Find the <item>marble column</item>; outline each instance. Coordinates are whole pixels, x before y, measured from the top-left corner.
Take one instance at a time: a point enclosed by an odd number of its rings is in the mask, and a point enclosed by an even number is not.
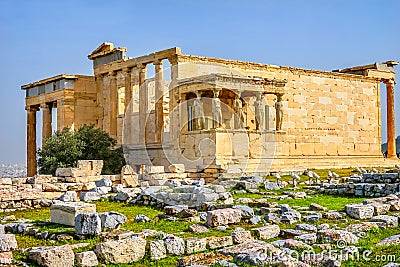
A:
[[[27,115],[27,177],[31,177],[37,174],[36,150],[36,113],[38,109],[39,108],[30,106],[31,107],[26,107]]]
[[[387,80],[383,82],[386,84],[387,104],[387,134],[388,144],[387,157],[390,158],[396,158],[396,144],[395,119],[395,115],[394,94],[394,84],[395,84],[394,80]]]
[[[162,61],[158,60],[154,62],[155,70],[155,101],[156,99],[155,108],[155,124],[156,136],[155,140],[158,144],[162,142],[162,135],[164,126],[163,105],[163,96],[164,92],[163,87],[163,76]]]
[[[110,84],[110,104],[109,102],[110,108],[110,136],[115,139],[117,139],[117,127],[118,107],[118,99],[117,78],[117,72],[113,71],[109,72]]]
[[[123,73],[125,80],[125,109],[124,113],[126,114],[127,110],[132,98],[132,93],[131,76],[131,68],[125,68],[123,69]]]
[[[52,133],[52,104],[45,103],[41,105],[40,106],[40,107],[42,111],[42,147],[48,137],[51,137]]]
[[[103,92],[104,88],[103,81],[103,74],[99,74],[95,76],[96,88],[97,97],[96,98],[98,110],[99,114],[97,114],[98,122],[97,126],[101,129],[104,129],[103,120],[104,115],[103,113],[104,105]]]
[[[170,140],[175,140],[179,137],[179,133],[184,125],[181,123],[185,123],[182,121],[187,119],[186,115],[182,119],[183,114],[187,114],[186,106],[178,105],[181,101],[180,97],[179,92],[176,87],[178,76],[179,78],[178,65],[179,61],[177,56],[175,56],[167,59],[171,65],[170,68],[170,74],[171,82],[169,86],[169,108],[170,130]]]
[[[145,83],[146,79],[146,65],[144,64],[138,64],[137,66],[139,73],[139,143],[143,145],[147,144],[146,143],[146,136],[145,138],[146,132],[146,124],[148,105],[148,94],[147,87]]]

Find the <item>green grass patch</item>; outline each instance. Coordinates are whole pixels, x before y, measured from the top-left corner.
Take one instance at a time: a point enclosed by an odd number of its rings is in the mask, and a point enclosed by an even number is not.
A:
[[[383,239],[400,233],[399,227],[394,227],[396,228],[375,229],[367,233],[367,237],[361,239],[357,245],[359,248],[359,260],[350,260],[342,262],[342,266],[354,267],[359,266],[378,267],[383,266],[391,262],[400,262],[400,245],[383,246],[383,247],[378,246],[374,245],[378,243]]]
[[[9,216],[14,215],[16,219],[26,219],[31,220],[35,222],[41,221],[43,220],[50,219],[50,209],[48,208],[42,208],[40,209],[35,209],[20,211],[16,211],[8,213],[3,213],[2,217],[3,216]]]
[[[332,195],[317,194],[310,197],[311,198],[297,199],[286,199],[276,201],[280,204],[288,204],[291,206],[299,206],[306,207],[310,205],[311,203],[315,203],[323,206],[331,210],[335,210],[342,211],[347,204],[356,203],[361,203],[366,198],[352,197],[347,197]]]

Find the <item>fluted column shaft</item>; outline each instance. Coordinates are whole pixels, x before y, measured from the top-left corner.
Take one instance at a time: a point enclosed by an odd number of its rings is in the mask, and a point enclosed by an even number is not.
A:
[[[146,65],[142,64],[137,65],[139,72],[139,140],[140,144],[146,144],[146,139],[145,135],[146,131],[146,123],[147,115],[146,115],[148,108],[148,97],[147,86],[145,85],[146,75]]]
[[[387,130],[388,146],[387,157],[390,158],[395,158],[396,156],[396,145],[395,124],[394,93],[394,84],[395,84],[394,80],[388,80],[384,82],[386,86],[387,96]]]
[[[52,104],[45,103],[40,106],[42,111],[42,147],[48,137],[51,137],[52,133]]]
[[[110,136],[114,138],[115,139],[117,139],[117,127],[118,107],[118,100],[117,79],[117,73],[115,72],[111,72],[109,73],[110,83]]]
[[[125,80],[125,112],[126,114],[127,110],[132,98],[132,93],[131,76],[131,69],[129,68],[125,68],[123,71],[124,76]]]
[[[158,144],[162,142],[162,135],[164,126],[163,107],[163,76],[162,61],[156,61],[154,62],[155,70],[155,97],[156,101],[155,106],[155,122],[156,136],[155,140]]]
[[[36,113],[39,109],[36,107],[26,107],[27,113],[27,177],[31,177],[37,174],[36,150]]]

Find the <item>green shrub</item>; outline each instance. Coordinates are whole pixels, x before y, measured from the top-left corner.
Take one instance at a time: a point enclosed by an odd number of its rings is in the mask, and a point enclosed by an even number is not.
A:
[[[38,159],[39,173],[56,175],[55,174],[57,168],[72,167],[76,167],[77,161],[80,160],[103,160],[104,164],[102,174],[114,174],[119,173],[125,162],[121,146],[115,149],[116,141],[101,129],[95,129],[93,124],[89,126],[85,125],[80,127],[77,131],[73,132],[69,128],[65,128],[61,131],[56,132],[49,138],[45,142],[42,148],[38,150]]]

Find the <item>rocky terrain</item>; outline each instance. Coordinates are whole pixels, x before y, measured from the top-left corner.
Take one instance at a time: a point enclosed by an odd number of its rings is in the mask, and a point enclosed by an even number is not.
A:
[[[165,179],[157,185],[149,185],[150,178],[161,178],[148,170],[144,173],[148,180],[143,181],[143,175],[130,172],[126,177],[126,169],[118,176],[94,176],[97,180],[89,182],[91,176],[85,176],[80,169],[65,169],[57,172],[59,177],[39,176],[26,179],[10,179],[8,184],[2,186],[19,192],[7,197],[5,191],[1,196],[0,203],[8,197],[8,206],[4,208],[0,228],[0,263],[24,266],[142,266],[332,266],[399,266],[394,262],[400,262],[399,245],[400,192],[384,189],[363,189],[367,194],[355,194],[355,190],[341,194],[332,192],[334,184],[397,184],[400,178],[399,173],[389,170],[337,170],[338,176],[327,170],[282,176],[246,176],[206,183],[203,179],[195,180],[187,178]],[[25,199],[31,199],[31,205],[23,206]]]

